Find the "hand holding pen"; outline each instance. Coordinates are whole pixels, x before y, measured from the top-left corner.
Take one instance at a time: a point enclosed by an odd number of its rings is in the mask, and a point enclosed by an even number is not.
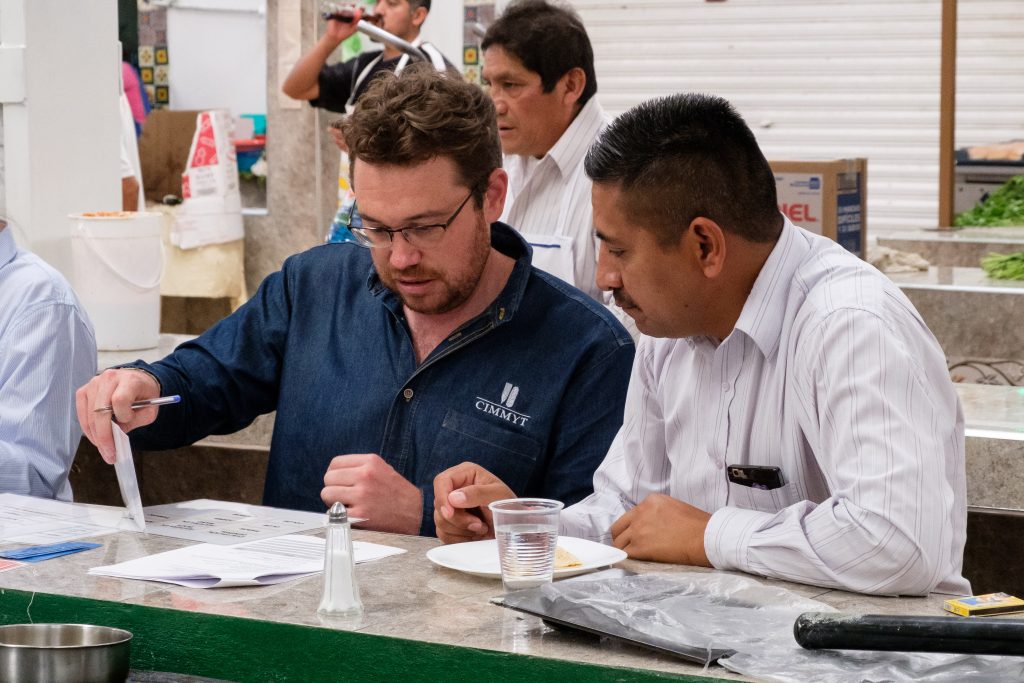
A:
[[[161,406],[178,402],[182,399],[176,395],[162,396],[160,383],[148,372],[132,368],[106,369],[76,392],[76,407],[78,419],[84,434],[97,448],[105,461],[113,465],[116,455],[111,424],[115,420],[126,433],[155,421]]]
[[[134,410],[150,406],[158,406],[176,403],[180,402],[181,398],[180,395],[172,395],[137,401],[133,402],[130,407]],[[113,407],[108,405],[103,407],[95,408],[93,412],[113,412]]]

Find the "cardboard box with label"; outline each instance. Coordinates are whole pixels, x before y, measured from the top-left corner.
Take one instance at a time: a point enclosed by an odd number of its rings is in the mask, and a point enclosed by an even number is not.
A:
[[[779,208],[794,224],[832,239],[861,258],[865,258],[867,245],[866,204],[866,158],[812,161],[770,161],[775,176]]]

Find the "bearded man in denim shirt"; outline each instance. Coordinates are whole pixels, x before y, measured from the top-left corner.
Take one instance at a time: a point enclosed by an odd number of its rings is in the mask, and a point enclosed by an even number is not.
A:
[[[530,266],[530,249],[512,228],[499,222],[507,186],[492,102],[479,88],[428,69],[412,67],[374,82],[342,131],[352,150],[354,186],[363,224],[352,229],[359,242],[323,245],[287,259],[282,270],[269,276],[249,303],[160,362],[106,371],[77,392],[82,429],[109,463],[114,455],[109,413],[94,413],[96,407],[113,406],[113,415],[141,449],[176,448],[212,434],[235,432],[263,413],[277,411],[264,496],[265,505],[315,511],[340,500],[371,529],[433,536],[433,478],[461,461],[473,461],[500,475],[518,495],[556,498],[570,505],[592,492],[592,476],[620,426],[634,349],[630,336],[606,310],[583,292]],[[180,405],[132,411],[131,401],[181,393]]]

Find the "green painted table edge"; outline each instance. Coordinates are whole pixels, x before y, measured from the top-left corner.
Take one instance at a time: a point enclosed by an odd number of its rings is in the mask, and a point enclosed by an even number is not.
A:
[[[330,629],[121,603],[45,593],[0,589],[0,623],[87,623],[124,628],[132,632],[132,669],[170,672],[242,682],[260,682],[363,680],[491,680],[584,680],[590,683],[673,680],[700,683],[725,679],[599,665]]]

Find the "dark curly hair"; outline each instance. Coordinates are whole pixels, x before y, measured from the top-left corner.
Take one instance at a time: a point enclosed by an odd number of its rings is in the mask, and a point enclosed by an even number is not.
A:
[[[344,122],[341,129],[350,151],[353,167],[356,159],[375,164],[415,165],[440,156],[450,158],[457,167],[462,183],[472,191],[479,207],[492,171],[503,166],[494,106],[491,100],[479,87],[437,71],[430,64],[416,63],[405,68],[399,75],[383,74],[377,77],[358,101],[354,111]]]

